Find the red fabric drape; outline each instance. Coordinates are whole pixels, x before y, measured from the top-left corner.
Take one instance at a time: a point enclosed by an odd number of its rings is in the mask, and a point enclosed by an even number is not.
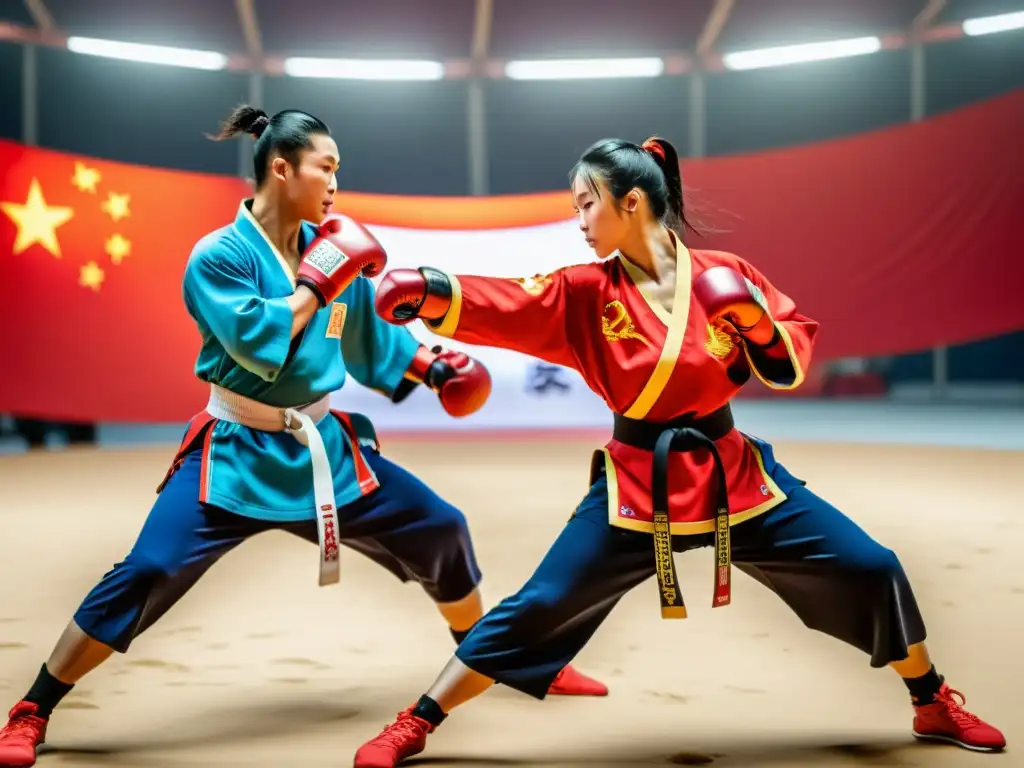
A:
[[[1024,90],[920,123],[836,141],[761,154],[688,162],[683,165],[684,185],[693,187],[698,215],[725,232],[689,238],[694,247],[709,245],[736,252],[754,264],[823,326],[816,344],[816,359],[897,354],[979,339],[1024,328]]]
[[[1024,231],[1019,212],[1024,209],[1024,90],[1018,92],[923,122],[841,140],[758,154],[684,162],[683,176],[700,219],[729,231],[691,240],[692,246],[728,248],[748,259],[822,325],[816,358],[897,354],[1024,329]],[[182,421],[203,405],[206,393],[191,375],[199,338],[182,305],[180,286],[185,259],[199,237],[231,220],[248,187],[238,179],[129,166],[0,141],[0,411],[67,420]],[[437,226],[452,228],[464,210],[466,228],[507,225],[510,210],[519,224],[542,223],[536,216],[569,217],[566,192],[488,201],[344,195],[338,205],[369,223],[400,225],[439,219],[426,211],[445,211]]]

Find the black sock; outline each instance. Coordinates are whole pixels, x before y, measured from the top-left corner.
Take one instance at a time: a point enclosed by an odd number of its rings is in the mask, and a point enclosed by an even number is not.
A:
[[[939,676],[934,665],[925,675],[914,678],[904,678],[905,683],[911,695],[914,705],[923,705],[933,703],[936,695],[944,682],[944,678]]]
[[[412,714],[426,721],[436,728],[446,719],[447,715],[440,707],[437,702],[424,694],[419,700],[413,710]]]
[[[42,718],[49,718],[53,710],[68,693],[73,689],[74,685],[62,682],[51,675],[44,663],[39,673],[31,688],[25,696],[25,700],[37,704],[39,710],[37,715]]]
[[[456,630],[453,628],[449,627],[452,636],[457,644],[461,644],[461,643],[469,633],[472,629],[460,630]]]

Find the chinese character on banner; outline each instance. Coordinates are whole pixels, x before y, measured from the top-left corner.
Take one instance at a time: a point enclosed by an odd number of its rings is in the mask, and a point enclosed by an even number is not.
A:
[[[565,371],[562,367],[547,363],[534,363],[528,368],[527,388],[530,392],[540,395],[545,395],[553,390],[559,393],[568,393],[572,387],[564,379]]]

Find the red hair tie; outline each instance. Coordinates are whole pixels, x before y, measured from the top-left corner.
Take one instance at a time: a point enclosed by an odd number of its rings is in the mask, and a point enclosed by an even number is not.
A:
[[[666,158],[664,149],[658,141],[651,139],[647,139],[641,146],[642,149],[647,152],[658,157],[661,161],[665,161]]]

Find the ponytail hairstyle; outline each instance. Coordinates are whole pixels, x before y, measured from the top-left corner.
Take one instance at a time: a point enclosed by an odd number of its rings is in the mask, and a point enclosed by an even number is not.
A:
[[[318,118],[299,110],[284,110],[270,117],[263,110],[247,105],[240,105],[222,123],[219,133],[208,137],[219,142],[242,134],[248,134],[254,138],[254,178],[256,189],[261,188],[265,180],[272,154],[277,154],[293,166],[297,166],[301,150],[312,148],[311,137],[318,134],[331,135],[328,126]]]
[[[652,136],[640,145],[618,139],[605,139],[597,142],[587,149],[570,172],[570,185],[580,175],[591,190],[597,195],[597,179],[603,180],[616,200],[622,199],[634,187],[646,192],[654,216],[682,238],[687,227],[696,232],[687,220],[684,208],[679,158],[674,146],[666,139]]]

